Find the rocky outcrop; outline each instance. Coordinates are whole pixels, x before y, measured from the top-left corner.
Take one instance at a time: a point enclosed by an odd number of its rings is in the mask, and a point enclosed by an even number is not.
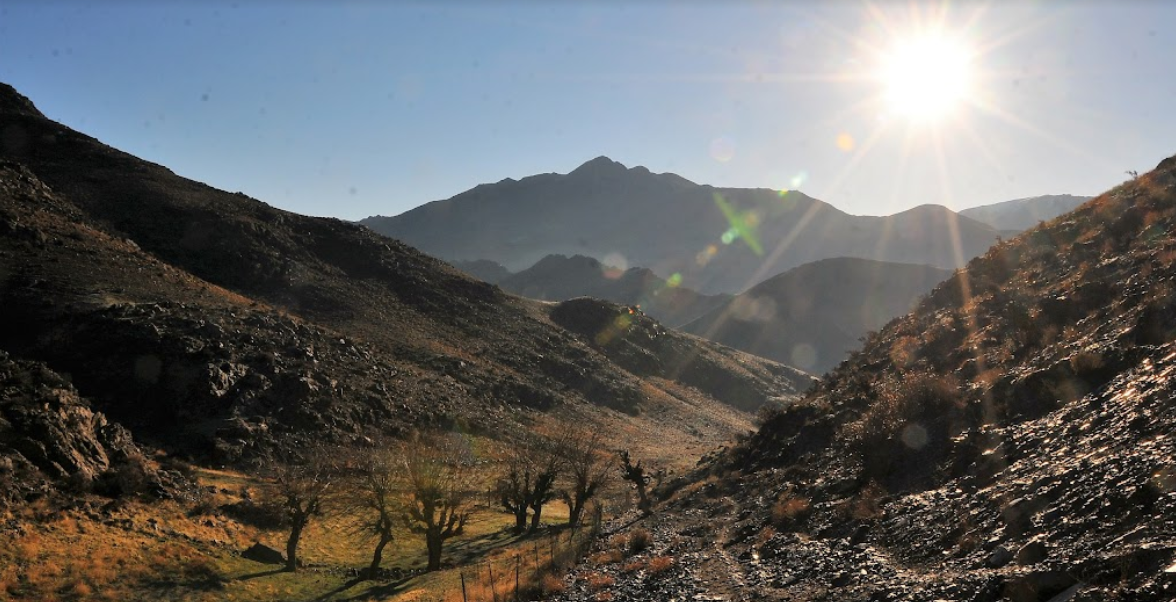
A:
[[[17,502],[61,488],[76,491],[91,491],[111,495],[162,491],[161,483],[126,429],[92,409],[65,378],[40,363],[14,360],[0,351],[0,504]]]

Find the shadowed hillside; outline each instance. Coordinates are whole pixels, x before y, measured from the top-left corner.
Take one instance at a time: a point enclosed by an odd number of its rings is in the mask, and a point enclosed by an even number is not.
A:
[[[10,325],[0,336],[0,346],[15,357],[35,359],[70,377],[80,393],[143,440],[217,462],[234,462],[276,447],[295,446],[309,435],[346,444],[378,431],[395,434],[412,427],[465,425],[491,435],[518,429],[527,413],[560,409],[593,422],[619,415],[641,423],[652,412],[659,416],[656,429],[719,440],[742,427],[746,419],[720,410],[727,403],[748,409],[808,386],[808,377],[792,369],[676,334],[673,355],[648,354],[660,380],[654,383],[618,366],[592,333],[571,332],[549,319],[550,306],[514,297],[400,243],[339,220],[306,217],[278,210],[254,199],[213,189],[121,152],[45,118],[25,99],[6,85],[0,89],[0,184],[0,253],[0,298]],[[733,389],[676,382],[699,361],[724,372]],[[688,423],[702,406],[723,417],[700,430]]]
[[[678,327],[714,309],[727,299],[726,295],[703,295],[674,283],[667,282],[649,270],[641,268],[620,269],[602,264],[594,258],[582,256],[565,257],[560,255],[550,255],[528,269],[500,280],[499,285],[504,289],[526,297],[547,300],[563,300],[583,296],[597,297],[625,305],[639,306],[643,312],[672,327]]]
[[[833,368],[860,344],[862,337],[886,324],[890,320],[911,310],[918,299],[952,273],[947,270],[931,267],[849,258],[826,259],[799,267],[760,283],[704,316],[684,326],[683,330],[729,346],[790,364],[818,374]]]

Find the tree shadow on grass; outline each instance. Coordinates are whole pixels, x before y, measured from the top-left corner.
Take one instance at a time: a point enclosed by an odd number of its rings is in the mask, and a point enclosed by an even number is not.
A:
[[[383,599],[403,592],[407,583],[420,575],[410,575],[397,580],[385,583],[372,582],[374,586],[350,598],[343,598],[338,602],[353,602],[362,600]],[[316,598],[315,602],[323,602],[338,594],[364,582],[365,580],[356,578],[341,586]]]
[[[232,578],[231,581],[243,581],[279,574],[285,572],[284,567],[275,569],[248,574]]]

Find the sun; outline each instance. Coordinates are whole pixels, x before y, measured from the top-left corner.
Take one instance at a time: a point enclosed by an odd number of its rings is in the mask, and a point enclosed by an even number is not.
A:
[[[962,40],[939,34],[929,34],[897,41],[889,52],[883,54],[879,76],[885,88],[884,99],[894,113],[916,123],[936,123],[948,116],[969,96],[973,77],[971,66],[972,54]]]

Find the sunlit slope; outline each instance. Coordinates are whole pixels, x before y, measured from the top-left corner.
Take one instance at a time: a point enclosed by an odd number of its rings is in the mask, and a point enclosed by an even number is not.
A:
[[[795,591],[815,592],[830,571],[850,571],[838,593],[848,600],[879,589],[899,593],[895,599],[1049,600],[1066,592],[1082,599],[1168,600],[1168,568],[1176,557],[1171,518],[1176,512],[1175,406],[1172,402],[1176,355],[1176,158],[1169,158],[1150,173],[1123,184],[1075,210],[994,248],[933,290],[914,312],[889,324],[821,382],[805,400],[768,420],[757,434],[722,461],[725,470],[739,470],[740,496],[770,495],[804,502],[804,512],[749,518],[813,536],[811,545],[787,535],[772,536],[759,547],[774,558],[807,557],[824,571],[791,568]],[[866,575],[855,574],[863,563],[874,567]]]
[[[795,266],[826,258],[853,257],[955,268],[986,249],[998,238],[995,229],[939,206],[923,206],[888,217],[852,216],[797,191],[716,188],[694,184],[673,174],[654,174],[642,167],[629,168],[601,156],[565,175],[546,174],[482,185],[446,200],[429,203],[395,217],[372,217],[361,222],[375,230],[401,239],[445,260],[492,260],[513,271],[526,269],[548,254],[587,255],[619,268],[644,267],[667,279],[678,273],[683,286],[705,293],[736,293]]]

